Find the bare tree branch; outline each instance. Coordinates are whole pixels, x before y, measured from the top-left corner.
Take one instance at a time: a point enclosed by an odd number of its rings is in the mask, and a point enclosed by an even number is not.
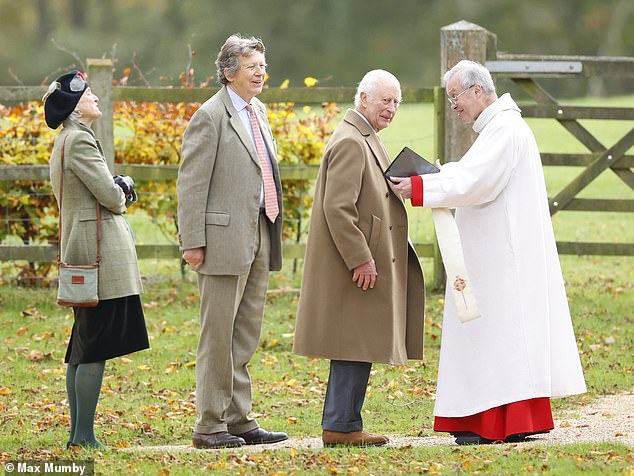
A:
[[[44,85],[48,85],[53,80],[49,79],[52,77],[55,78],[59,76],[60,74],[64,72],[64,73],[70,70],[76,69],[80,69],[79,68],[75,63],[71,63],[71,64],[64,66],[56,68],[56,69],[48,74],[43,78],[42,83]]]
[[[110,58],[114,65],[116,62],[116,51],[118,44],[115,42],[112,47],[110,51]]]
[[[136,52],[134,52],[131,61],[133,69],[137,72],[141,80],[145,83],[146,87],[151,87],[150,83],[149,82],[144,75],[142,71],[136,62]]]
[[[10,67],[8,70],[8,71],[11,76],[19,85],[23,86],[24,84],[24,82],[15,74],[14,73]]]
[[[68,54],[74,58],[77,63],[81,65],[81,67],[82,71],[86,71],[86,66],[79,55],[58,44],[54,38],[51,38],[51,41],[56,48],[61,51]]]
[[[193,77],[190,76],[191,67],[193,59],[193,52],[190,44],[187,45],[188,49],[188,62],[185,71],[186,85],[189,85],[190,82],[193,82]]]

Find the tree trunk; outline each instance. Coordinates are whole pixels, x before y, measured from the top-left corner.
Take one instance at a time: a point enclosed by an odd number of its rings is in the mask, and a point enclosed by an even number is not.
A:
[[[77,29],[82,30],[86,28],[86,0],[69,0],[69,4],[71,21],[72,26]]]
[[[51,35],[53,28],[53,18],[50,13],[49,4],[49,0],[37,0],[36,6],[37,10],[37,19],[38,23],[37,34],[37,38],[38,44],[43,45],[50,40]]]

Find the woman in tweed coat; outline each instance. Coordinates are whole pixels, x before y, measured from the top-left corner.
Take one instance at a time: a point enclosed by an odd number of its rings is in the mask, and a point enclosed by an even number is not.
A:
[[[94,419],[106,360],[150,347],[140,297],[142,286],[132,234],[128,224],[123,215],[136,197],[132,178],[123,176],[112,177],[100,145],[90,127],[93,122],[101,117],[97,99],[88,86],[82,72],[72,71],[61,76],[52,83],[43,99],[47,125],[53,129],[64,125],[55,141],[50,161],[51,180],[54,194],[59,205],[63,195],[61,246],[61,261],[70,264],[93,264],[97,255],[97,206],[99,206],[102,222],[99,279],[99,304],[95,307],[74,307],[74,323],[65,358],[67,365],[66,382],[71,419],[70,437],[66,446],[102,447],[94,434]],[[60,184],[63,172],[63,193],[60,195]],[[62,148],[64,152],[64,161],[62,165]]]

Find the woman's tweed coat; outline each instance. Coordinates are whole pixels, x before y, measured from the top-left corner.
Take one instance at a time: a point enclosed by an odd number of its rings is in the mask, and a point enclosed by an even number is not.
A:
[[[97,254],[97,235],[96,200],[100,203],[102,222],[101,259],[99,274],[99,299],[104,300],[142,293],[142,286],[132,232],[123,214],[127,212],[125,195],[119,186],[115,184],[101,148],[92,130],[84,125],[67,118],[63,124],[63,128],[56,139],[50,161],[50,174],[53,191],[59,207],[60,191],[61,151],[65,146],[62,215],[61,260],[68,264],[93,264]]]

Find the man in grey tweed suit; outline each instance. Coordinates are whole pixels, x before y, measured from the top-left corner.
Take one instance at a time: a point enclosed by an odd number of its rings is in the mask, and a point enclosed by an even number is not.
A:
[[[262,324],[269,271],[281,269],[282,196],[274,142],[264,106],[255,96],[262,91],[266,69],[263,43],[258,39],[232,35],[223,45],[216,61],[218,79],[223,85],[222,89],[203,104],[191,119],[183,139],[182,156],[177,185],[179,238],[184,260],[197,272],[200,295],[200,330],[196,366],[196,401],[198,414],[192,442],[196,448],[216,448],[276,442],[289,438],[286,434],[265,431],[249,415],[252,406],[251,383],[247,365],[257,347]],[[276,205],[277,213],[272,220],[262,211]]]

